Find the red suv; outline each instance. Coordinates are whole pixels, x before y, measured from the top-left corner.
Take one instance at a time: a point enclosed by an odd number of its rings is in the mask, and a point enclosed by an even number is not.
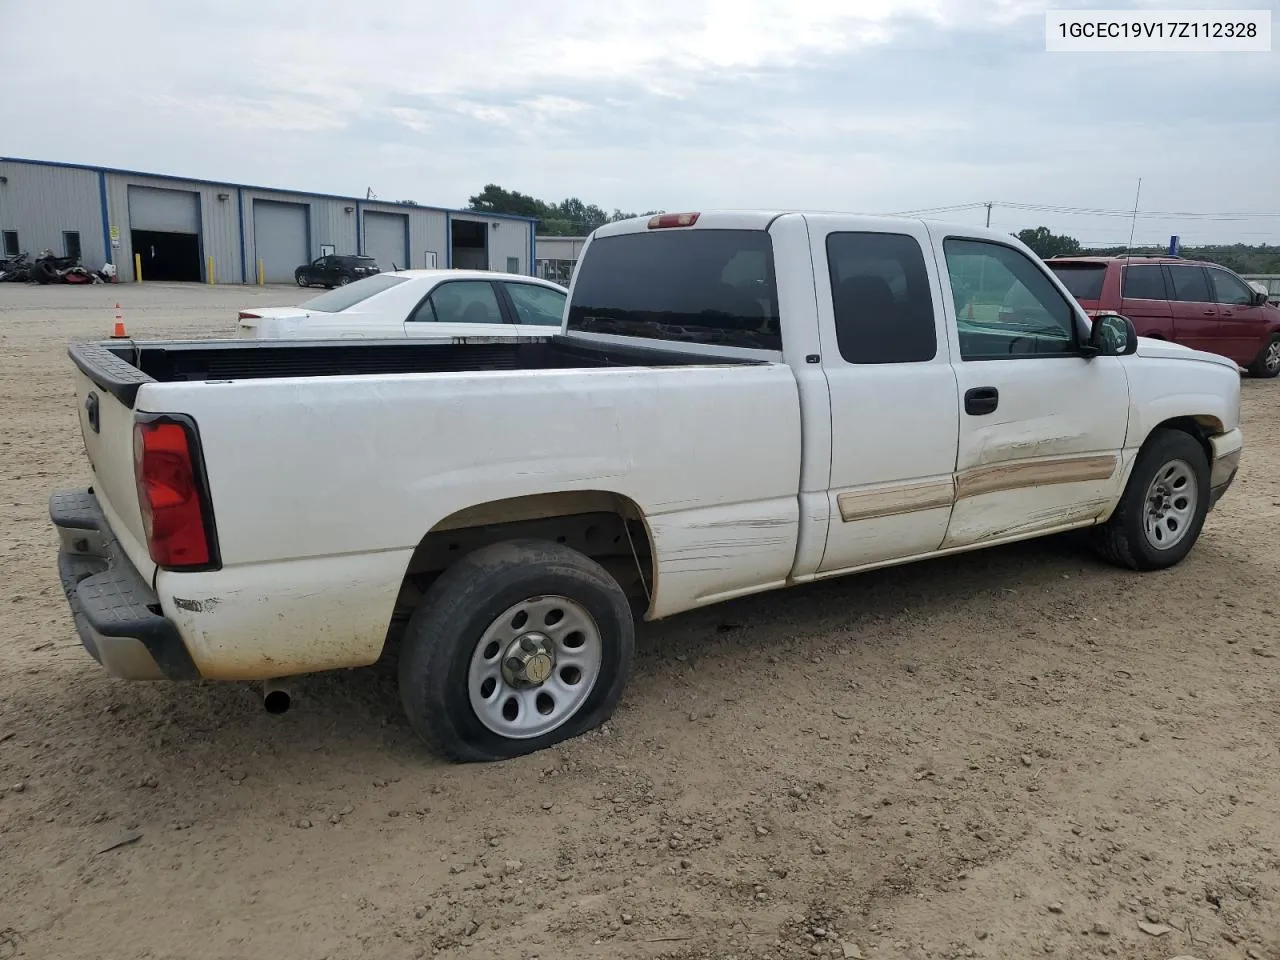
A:
[[[1280,310],[1233,272],[1219,265],[1174,257],[1115,257],[1057,256],[1045,262],[1091,316],[1100,313],[1117,313],[1130,318],[1140,336],[1161,339],[1225,356],[1258,377],[1274,377],[1280,374]]]

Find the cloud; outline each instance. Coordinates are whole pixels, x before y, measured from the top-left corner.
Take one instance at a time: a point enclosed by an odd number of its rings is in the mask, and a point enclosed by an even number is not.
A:
[[[1096,207],[1128,207],[1139,175],[1149,209],[1279,210],[1280,183],[1272,172],[1280,143],[1273,91],[1280,88],[1280,58],[1268,54],[1168,55],[1046,54],[1043,12],[1065,4],[1019,0],[620,0],[607,4],[569,0],[550,8],[509,0],[464,4],[370,2],[354,8],[337,0],[268,4],[238,0],[186,7],[178,18],[168,0],[129,0],[110,18],[84,0],[65,0],[59,10],[67,22],[90,19],[94,30],[48,32],[30,3],[6,12],[0,55],[12,80],[0,107],[7,153],[347,193],[377,192],[458,206],[488,181],[555,200],[572,194],[610,208],[807,206],[882,211],[991,199]],[[56,63],[56,90],[103,90],[71,118],[49,121],[50,65]],[[1053,227],[1127,237],[1127,222],[1059,216]],[[1264,234],[1280,226],[1273,218],[1243,226],[1197,221],[1193,230]],[[1002,225],[1035,225],[1036,213],[996,210]]]

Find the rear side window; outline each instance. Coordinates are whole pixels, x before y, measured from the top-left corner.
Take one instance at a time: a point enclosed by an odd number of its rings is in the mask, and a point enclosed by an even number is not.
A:
[[[331,313],[344,310],[400,283],[406,282],[407,278],[380,273],[334,289],[300,304],[302,308],[313,311]]]
[[[1124,268],[1122,276],[1122,296],[1130,299],[1163,300],[1170,299],[1166,288],[1162,267],[1158,265],[1138,265]]]
[[[758,349],[782,350],[771,238],[762,230],[687,230],[658,230],[593,239],[579,264],[567,322],[567,330]]]
[[[936,354],[936,334],[933,304],[922,250],[915,239],[907,235],[865,232],[829,234],[826,245],[838,346],[842,357],[850,363],[865,364],[918,362],[931,360]]]
[[[1068,263],[1058,264],[1048,260],[1046,264],[1077,300],[1097,300],[1101,298],[1106,269],[1106,264],[1074,264]]]
[[[527,283],[509,282],[503,284],[511,297],[519,322],[525,324],[554,326],[559,327],[562,322],[566,295],[556,290]]]
[[[1171,299],[1183,302],[1212,302],[1204,270],[1197,266],[1172,265],[1167,268],[1173,288]]]

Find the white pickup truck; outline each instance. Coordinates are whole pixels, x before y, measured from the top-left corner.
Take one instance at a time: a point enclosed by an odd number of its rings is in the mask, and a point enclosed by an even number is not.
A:
[[[526,342],[105,342],[70,346],[92,487],[54,494],[50,516],[61,537],[59,569],[84,647],[119,678],[264,680],[269,708],[288,705],[277,684],[298,674],[373,664],[397,641],[402,702],[414,730],[454,761],[493,760],[529,753],[592,728],[613,712],[632,662],[634,618],[659,619],[718,601],[840,575],[1086,527],[1106,559],[1137,571],[1168,567],[1185,557],[1237,470],[1242,448],[1239,371],[1228,359],[1137,336],[1125,317],[1087,318],[1056,277],[1016,239],[988,230],[916,220],[786,212],[673,214],[609,224],[587,241],[559,332]]]

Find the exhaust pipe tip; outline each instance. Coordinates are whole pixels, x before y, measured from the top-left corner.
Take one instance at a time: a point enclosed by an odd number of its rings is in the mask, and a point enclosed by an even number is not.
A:
[[[288,711],[291,707],[292,697],[291,691],[279,680],[269,680],[264,682],[263,693],[263,705],[267,713],[274,715],[279,715]]]

